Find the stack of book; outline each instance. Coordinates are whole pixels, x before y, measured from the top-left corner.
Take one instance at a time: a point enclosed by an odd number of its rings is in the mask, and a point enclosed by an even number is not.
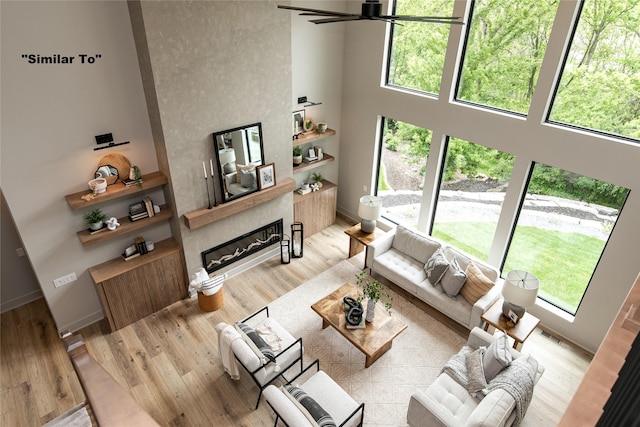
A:
[[[140,179],[138,181],[127,178],[126,178],[121,181],[124,186],[127,187],[134,186],[132,185],[142,184],[143,181],[144,180]]]
[[[129,206],[129,220],[134,221],[154,216],[153,201],[147,196],[141,201],[133,204]]]
[[[134,239],[134,242],[136,246],[138,253],[142,255],[143,255],[149,252],[148,251],[146,247],[145,239],[143,237],[139,236]]]
[[[124,253],[122,253],[122,258],[126,261],[137,257],[140,256],[140,252],[138,252],[136,244],[133,244],[126,248]]]

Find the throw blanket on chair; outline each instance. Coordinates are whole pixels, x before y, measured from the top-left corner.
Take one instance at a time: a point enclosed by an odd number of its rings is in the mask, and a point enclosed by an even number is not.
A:
[[[488,383],[486,388],[482,392],[485,396],[492,391],[498,389],[503,389],[511,395],[514,399],[516,404],[515,413],[516,417],[512,426],[519,426],[525,415],[532,398],[537,368],[537,362],[526,354],[516,359],[506,368],[500,372]],[[463,387],[468,388],[468,380],[466,364],[466,355],[474,351],[470,346],[463,346],[460,351],[449,359],[442,369],[440,373],[446,373]]]
[[[232,347],[232,343],[237,339],[243,340],[242,338],[235,328],[223,322],[216,324],[215,329],[218,334],[219,351],[221,359],[225,372],[227,372],[232,379],[236,380],[240,379],[239,371],[236,362]]]

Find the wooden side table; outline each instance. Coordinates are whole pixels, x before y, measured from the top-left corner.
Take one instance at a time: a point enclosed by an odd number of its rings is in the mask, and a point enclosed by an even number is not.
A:
[[[367,234],[362,232],[360,223],[359,223],[344,231],[350,237],[349,252],[349,258],[353,257],[363,251],[363,249],[368,248],[368,245],[375,240],[377,236],[385,233],[381,230],[376,228],[373,233]],[[365,255],[365,268],[366,266],[366,253]]]
[[[520,350],[524,342],[540,323],[539,319],[526,311],[524,315],[517,324],[510,326],[510,320],[505,317],[502,313],[502,307],[503,299],[499,298],[485,313],[481,314],[481,318],[485,323],[484,330],[488,332],[489,326],[506,332],[508,336],[514,339],[513,349]]]

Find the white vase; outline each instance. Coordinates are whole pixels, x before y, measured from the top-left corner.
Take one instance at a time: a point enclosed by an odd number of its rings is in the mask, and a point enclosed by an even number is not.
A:
[[[94,223],[90,224],[90,229],[94,231],[99,230],[103,227],[103,221],[101,221]]]
[[[375,314],[375,307],[376,303],[374,299],[369,298],[367,304],[366,315],[365,320],[368,322],[373,322]]]

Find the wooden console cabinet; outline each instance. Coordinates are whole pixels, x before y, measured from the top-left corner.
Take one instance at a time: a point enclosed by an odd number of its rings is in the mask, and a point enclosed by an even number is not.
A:
[[[155,244],[155,250],[126,262],[120,257],[89,268],[89,272],[95,284],[110,328],[112,332],[143,318],[175,302],[187,297],[187,277],[185,272],[182,248],[172,237]]]
[[[305,237],[310,236],[326,228],[335,223],[336,217],[337,193],[337,186],[329,181],[323,180],[323,187],[318,191],[302,195],[294,192],[294,221],[303,223]]]

